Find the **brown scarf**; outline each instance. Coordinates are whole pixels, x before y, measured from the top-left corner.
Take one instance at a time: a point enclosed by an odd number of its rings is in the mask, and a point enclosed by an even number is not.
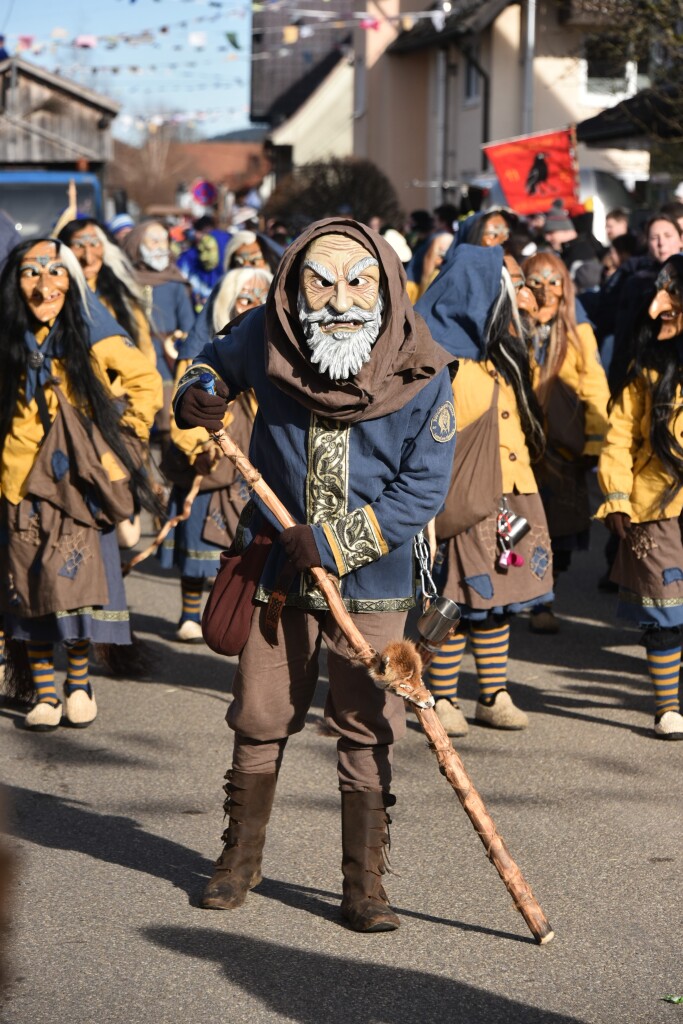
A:
[[[167,282],[177,281],[187,285],[187,280],[175,264],[171,255],[168,267],[162,271],[153,270],[144,263],[140,254],[140,247],[147,229],[154,223],[164,227],[159,221],[150,220],[142,223],[133,228],[124,239],[122,245],[123,249],[133,264],[137,282],[143,287],[148,285],[154,287]]]
[[[266,303],[266,352],[268,377],[281,389],[317,415],[351,423],[382,417],[401,408],[453,359],[432,337],[425,323],[414,311],[405,290],[405,273],[396,253],[384,238],[366,226],[349,218],[335,217],[314,223],[287,249],[283,256]],[[385,304],[382,327],[369,360],[356,376],[347,381],[335,382],[317,370],[310,361],[310,350],[303,336],[297,310],[300,264],[307,247],[316,237],[335,233],[353,238],[378,259]]]

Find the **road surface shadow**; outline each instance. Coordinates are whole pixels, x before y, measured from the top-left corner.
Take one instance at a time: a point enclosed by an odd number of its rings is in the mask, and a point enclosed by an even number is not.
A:
[[[191,896],[202,889],[211,870],[212,863],[196,852],[169,839],[146,832],[135,819],[122,816],[97,813],[79,801],[14,786],[6,786],[3,790],[8,813],[8,832],[18,838],[46,848],[75,851],[105,862],[148,874],[171,883]]]
[[[260,1002],[274,1018],[309,1024],[347,1024],[351,1021],[371,1021],[376,1024],[443,1024],[444,1019],[457,1024],[490,1024],[493,1020],[519,1024],[581,1024],[579,1018],[534,1007],[475,987],[459,980],[430,974],[426,969],[387,966],[366,961],[357,961],[284,946],[240,934],[230,934],[218,929],[155,926],[142,929],[142,934],[156,946],[203,961],[215,961],[229,982]],[[383,938],[365,935],[368,959],[375,943],[391,943],[393,937],[385,934]]]
[[[295,909],[305,910],[316,916],[344,924],[339,911],[342,892],[333,892],[268,878],[264,878],[262,882],[254,891],[259,895],[279,902]],[[392,901],[392,907],[400,917],[411,918],[460,930],[466,932],[472,932],[518,942],[535,944],[532,937],[497,930],[452,919],[439,917],[401,908]]]

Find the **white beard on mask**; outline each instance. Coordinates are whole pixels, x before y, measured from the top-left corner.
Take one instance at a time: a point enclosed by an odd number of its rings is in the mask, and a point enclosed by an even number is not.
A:
[[[159,272],[167,269],[170,261],[170,253],[166,250],[161,250],[151,249],[142,243],[140,246],[140,255],[144,263],[152,269]]]
[[[327,373],[332,380],[346,380],[356,375],[370,358],[372,349],[380,333],[384,303],[381,291],[373,309],[367,310],[354,306],[344,313],[337,312],[328,305],[317,311],[310,310],[301,291],[298,297],[298,313],[306,341],[311,351],[311,360],[318,368],[321,373]],[[322,326],[334,322],[359,322],[364,325],[353,332],[342,328],[337,331],[324,331]]]

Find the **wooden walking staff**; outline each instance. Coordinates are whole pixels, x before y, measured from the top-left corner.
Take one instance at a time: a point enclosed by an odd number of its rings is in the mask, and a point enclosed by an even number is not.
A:
[[[122,573],[124,577],[128,575],[132,569],[157,551],[160,546],[173,528],[188,519],[195,499],[198,493],[203,478],[201,474],[196,474],[190,490],[187,494],[181,512],[169,519],[164,523],[151,544],[146,548],[134,556],[126,563],[122,565]]]
[[[503,840],[434,710],[434,700],[422,681],[422,668],[432,657],[429,643],[423,641],[417,645],[408,640],[392,642],[381,655],[371,647],[353,622],[342,601],[335,578],[320,567],[311,567],[308,571],[323,594],[335,619],[358,660],[365,664],[378,686],[390,690],[408,701],[417,717],[437,758],[441,772],[448,780],[481,839],[489,858],[495,867],[537,942],[542,945],[550,942],[554,936],[551,926]],[[298,524],[257,470],[225,431],[210,434],[238,470],[251,490],[258,495],[284,529]]]

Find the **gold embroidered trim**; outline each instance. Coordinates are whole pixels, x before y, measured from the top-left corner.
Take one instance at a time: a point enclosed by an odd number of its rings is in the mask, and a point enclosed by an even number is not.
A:
[[[181,377],[175,390],[172,402],[173,409],[175,410],[176,403],[179,391],[185,387],[197,382],[201,374],[207,372],[211,374],[215,381],[220,380],[219,376],[213,368],[207,365],[201,364],[197,364],[191,366]],[[170,387],[173,387],[173,382],[168,382],[164,381],[164,386],[168,383]]]
[[[85,606],[80,608],[67,611],[58,611],[54,613],[56,618],[66,618],[77,615],[89,615],[93,620],[108,622],[124,622],[129,621],[129,613],[127,610],[119,611],[109,611],[89,606]]]
[[[202,551],[191,549],[182,549],[182,554],[186,557],[196,560],[218,561],[220,558],[221,550],[217,547],[215,551]],[[172,540],[162,542],[162,549],[171,552],[175,550],[175,542]]]
[[[677,598],[665,598],[659,599],[642,596],[626,590],[620,589],[619,594],[619,600],[625,603],[647,607],[663,608],[683,606],[683,597]]]
[[[318,524],[342,517],[346,514],[348,507],[350,425],[311,414],[308,437],[306,495],[306,523]],[[306,573],[301,575],[300,593],[302,597],[310,595],[314,587]],[[332,546],[339,573],[344,571],[340,553]]]
[[[309,429],[306,508],[308,524],[316,524],[345,515],[348,508],[348,488],[350,425],[312,415]]]
[[[623,492],[613,492],[605,495],[604,500],[605,503],[612,501],[630,501],[630,494]]]
[[[368,599],[343,598],[343,602],[347,610],[354,613],[369,612],[400,611],[407,611],[416,606],[413,597],[402,597],[404,598]],[[311,591],[305,595],[297,594],[289,594],[285,605],[313,611],[324,611],[329,609],[327,603],[319,592]],[[253,599],[260,603],[268,603],[272,592],[259,584]]]
[[[333,551],[340,575],[348,573],[376,560],[389,551],[370,506],[364,506],[339,519],[324,524],[323,529]]]

